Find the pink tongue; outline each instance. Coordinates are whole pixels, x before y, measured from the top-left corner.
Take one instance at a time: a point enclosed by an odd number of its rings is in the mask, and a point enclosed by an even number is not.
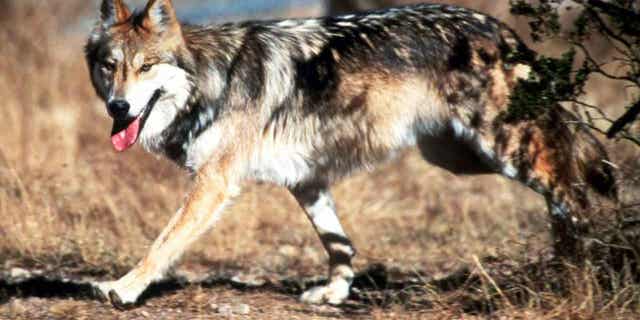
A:
[[[138,137],[140,126],[140,118],[138,118],[130,124],[126,129],[119,132],[111,137],[112,143],[116,151],[121,152],[125,151],[135,144]]]

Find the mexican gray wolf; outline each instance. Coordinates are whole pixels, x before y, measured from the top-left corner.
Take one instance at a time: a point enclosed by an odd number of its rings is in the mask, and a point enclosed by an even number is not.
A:
[[[580,211],[589,206],[589,191],[614,197],[615,187],[604,149],[583,127],[567,125],[574,117],[558,106],[540,120],[507,122],[502,119],[516,83],[534,72],[530,66],[534,55],[506,25],[489,16],[460,7],[435,4],[421,4],[378,11],[321,18],[242,22],[203,26],[180,23],[171,0],[150,0],[142,10],[132,12],[121,0],[103,0],[99,21],[90,36],[85,49],[91,80],[114,122],[110,138],[114,148],[122,153],[138,142],[150,152],[162,155],[190,171],[194,180],[190,195],[138,265],[118,281],[95,283],[96,294],[119,308],[132,306],[151,283],[158,280],[191,243],[212,227],[246,180],[274,183],[289,189],[312,222],[329,256],[329,277],[326,285],[313,288],[300,296],[303,302],[341,304],[347,299],[354,276],[350,261],[356,252],[339,221],[329,188],[332,183],[361,168],[368,168],[416,145],[428,162],[457,174],[500,174],[528,185],[547,199],[552,219],[561,226],[579,223]]]

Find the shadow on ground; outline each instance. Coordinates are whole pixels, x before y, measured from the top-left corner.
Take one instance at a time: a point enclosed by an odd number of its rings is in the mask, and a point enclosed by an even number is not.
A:
[[[485,315],[493,313],[505,305],[524,305],[529,301],[533,292],[548,290],[562,294],[566,289],[563,281],[553,281],[563,278],[564,264],[551,258],[526,264],[516,264],[508,260],[490,257],[477,261],[476,265],[462,268],[441,279],[431,279],[426,275],[419,272],[408,273],[390,269],[383,265],[373,265],[357,275],[349,301],[339,309],[345,313],[362,313],[374,308],[385,308],[399,305],[410,310],[428,310],[440,305],[453,303],[469,314]],[[223,287],[244,292],[263,292],[297,296],[306,289],[316,285],[323,284],[324,280],[286,278],[277,280],[242,281],[230,273],[203,277],[196,281],[189,281],[183,277],[175,276],[151,286],[141,298],[141,304],[148,300],[169,295],[193,286],[208,288]],[[94,300],[89,279],[82,280],[12,271],[5,273],[4,279],[0,280],[0,304],[12,298],[68,298],[78,300]]]

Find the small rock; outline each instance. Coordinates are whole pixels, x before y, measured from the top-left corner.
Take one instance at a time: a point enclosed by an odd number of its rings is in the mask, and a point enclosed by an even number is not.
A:
[[[247,315],[250,313],[251,309],[249,305],[245,304],[237,304],[232,307],[232,311],[234,314],[241,315]]]
[[[217,305],[215,309],[213,310],[217,313],[223,316],[228,316],[226,317],[233,315],[233,311],[231,305],[227,304],[223,304],[221,305]]]
[[[191,283],[198,283],[203,281],[207,279],[207,274],[194,272],[190,270],[188,270],[182,269],[175,272],[175,275],[180,278],[183,278],[186,282]]]
[[[327,305],[312,305],[308,307],[310,308],[310,310],[315,313],[326,316],[332,316],[330,317],[342,315],[343,311],[339,308]]]
[[[248,315],[251,311],[250,305],[245,304],[233,304],[235,305],[227,304],[223,304],[217,305],[219,304],[212,303],[210,306],[214,312],[226,317],[234,315]]]
[[[232,283],[243,287],[255,288],[264,286],[266,284],[266,280],[263,278],[257,275],[247,274],[240,274],[231,278]]]
[[[18,280],[22,280],[26,279],[31,276],[31,273],[27,270],[20,268],[16,268],[18,267],[14,268],[11,268],[10,273],[10,278],[15,281]]]
[[[146,318],[150,318],[150,316],[149,312],[145,311],[140,311],[139,314],[141,317]]]

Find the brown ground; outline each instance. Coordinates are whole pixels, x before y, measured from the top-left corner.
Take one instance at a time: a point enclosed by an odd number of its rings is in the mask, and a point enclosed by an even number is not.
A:
[[[141,307],[122,313],[91,299],[81,282],[90,279],[110,279],[121,275],[141,257],[179,204],[188,189],[188,178],[178,169],[139,150],[116,156],[109,144],[110,123],[90,86],[82,55],[83,33],[70,32],[80,14],[94,8],[83,1],[0,1],[0,91],[2,127],[0,134],[0,267],[6,273],[0,283],[0,319],[204,319],[234,316],[251,319],[364,318],[391,319],[469,319],[490,317],[502,319],[557,318],[577,319],[612,318],[634,318],[640,315],[640,289],[636,283],[622,276],[602,279],[596,269],[576,268],[549,259],[548,223],[543,200],[528,189],[499,177],[456,177],[424,163],[414,151],[372,173],[360,173],[333,188],[341,217],[359,252],[354,266],[361,271],[350,303],[342,308],[310,307],[296,302],[297,293],[326,273],[326,257],[309,223],[291,196],[278,187],[250,184],[219,225],[188,252],[175,274],[191,279],[206,274],[213,276],[186,286],[185,281],[174,281],[155,287]],[[624,168],[637,166],[638,150],[617,146],[615,160]],[[8,275],[20,273],[17,267],[40,271],[47,277],[14,284]],[[238,276],[259,279],[253,286],[231,278]],[[637,195],[637,185],[625,191],[627,199]],[[497,14],[505,15],[504,2],[498,2]],[[77,282],[59,282],[60,277],[71,277]]]

